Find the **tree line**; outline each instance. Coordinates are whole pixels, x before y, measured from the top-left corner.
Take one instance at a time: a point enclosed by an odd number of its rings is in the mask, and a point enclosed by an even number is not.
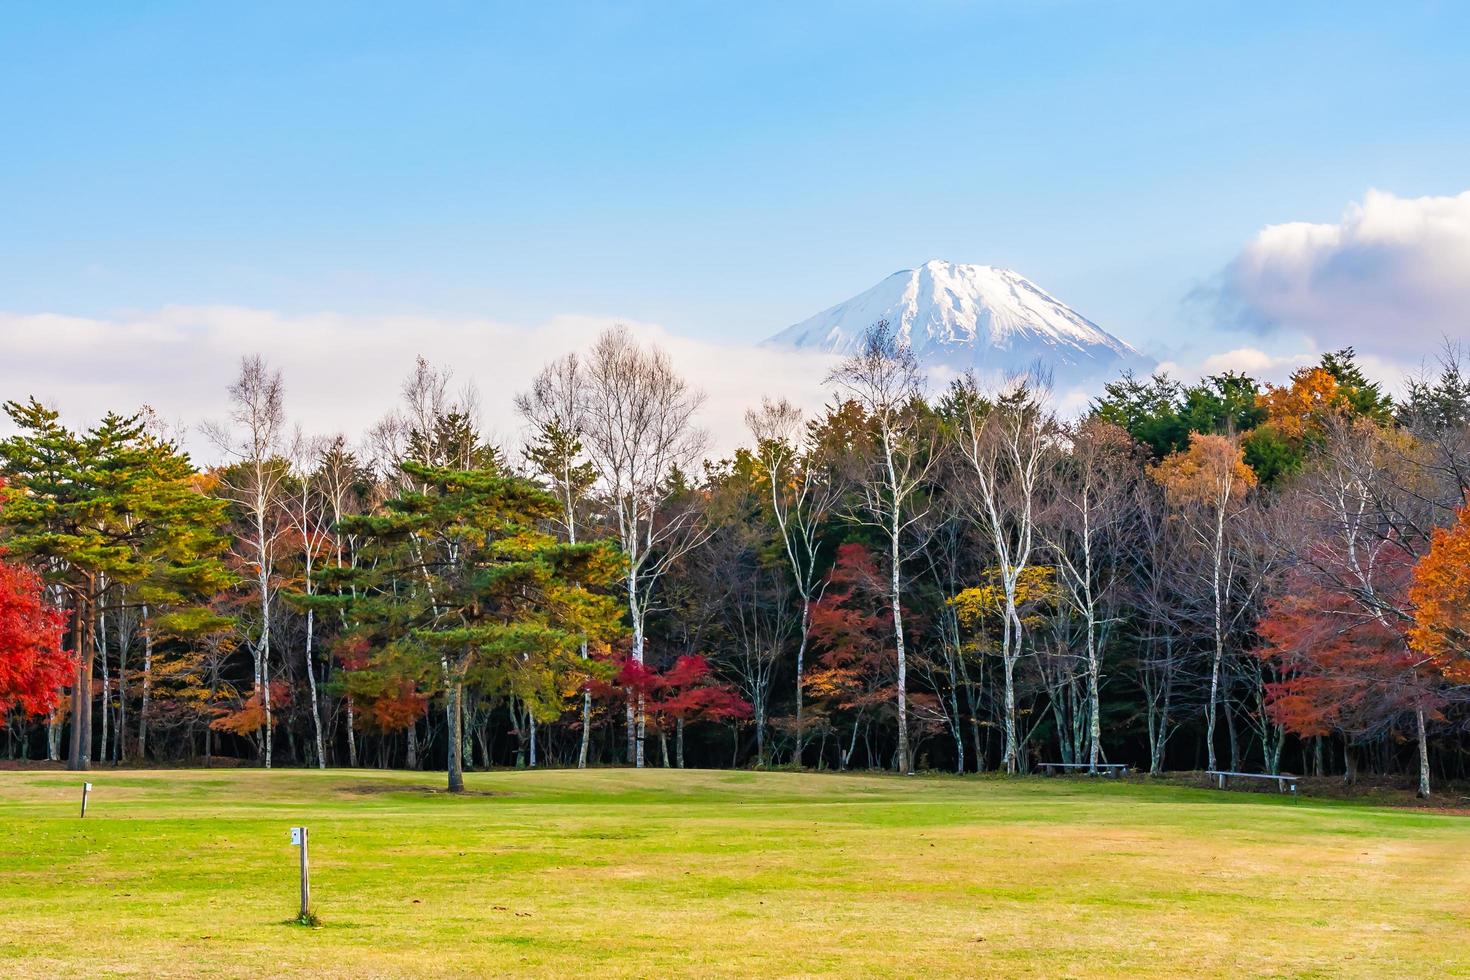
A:
[[[0,704],[9,757],[92,762],[442,767],[453,790],[473,766],[701,765],[1028,771],[1041,761],[1145,768],[1413,774],[1424,796],[1438,779],[1465,775],[1470,648],[1470,384],[1453,349],[1394,400],[1364,375],[1350,349],[1328,354],[1278,387],[1232,372],[1185,384],[1164,376],[1118,378],[1076,420],[1058,417],[1038,377],[987,386],[967,375],[938,392],[886,322],[829,376],[829,406],[810,419],[786,401],[767,399],[747,412],[748,443],[715,459],[697,422],[702,399],[665,356],[620,327],[545,367],[514,400],[526,435],[514,452],[484,439],[475,392],[421,358],[402,386],[398,407],[354,440],[290,425],[284,379],[260,357],[246,358],[230,390],[230,417],[205,425],[215,462],[197,467],[154,413],[113,414],[78,432],[36,399],[5,403],[15,434],[0,442]]]

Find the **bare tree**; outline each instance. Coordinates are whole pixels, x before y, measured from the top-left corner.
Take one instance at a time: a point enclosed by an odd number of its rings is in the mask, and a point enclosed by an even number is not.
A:
[[[632,635],[632,659],[642,665],[645,654],[645,624],[659,578],[671,564],[706,536],[694,508],[670,506],[679,493],[675,481],[702,457],[706,436],[693,422],[704,397],[676,373],[666,354],[656,348],[644,349],[625,326],[613,326],[599,337],[587,354],[580,415],[587,453],[596,471],[626,562],[624,585]],[[641,696],[628,706],[629,756],[635,766],[643,767],[646,720]]]
[[[286,520],[296,539],[295,543],[302,563],[302,592],[309,599],[315,592],[315,572],[318,559],[324,556],[330,545],[332,520],[330,502],[327,495],[328,487],[319,471],[322,458],[331,445],[323,439],[306,437],[298,425],[293,435],[289,452],[293,475],[285,501]],[[304,663],[307,676],[316,758],[319,769],[327,767],[315,659],[315,609],[308,604],[305,612]]]
[[[822,531],[840,498],[840,484],[835,478],[824,447],[808,441],[800,410],[785,399],[776,401],[766,398],[759,409],[747,411],[746,421],[756,441],[756,455],[764,470],[770,493],[770,502],[801,609],[795,667],[795,705],[796,743],[793,756],[799,765],[804,742],[803,711],[805,667],[812,604],[820,597],[822,581],[816,566]]]
[[[997,563],[996,574],[1003,596],[1002,662],[1004,746],[1002,764],[1010,774],[1018,771],[1020,762],[1016,706],[1015,670],[1023,649],[1024,627],[1020,611],[1019,587],[1037,545],[1038,497],[1046,467],[1056,445],[1055,421],[1023,381],[1012,382],[994,404],[982,396],[972,375],[957,383],[953,399],[958,414],[956,433],[960,454],[967,465],[969,478],[960,489],[980,527],[988,537]]]
[[[1139,469],[1132,441],[1125,430],[1096,418],[1089,418],[1068,432],[1069,453],[1053,471],[1058,478],[1053,503],[1040,525],[1067,600],[1082,619],[1088,698],[1088,766],[1093,773],[1102,759],[1101,732],[1101,666],[1105,648],[1117,619],[1119,568],[1119,539],[1133,502],[1132,477]]]
[[[1136,532],[1128,552],[1127,599],[1133,610],[1140,650],[1135,665],[1137,679],[1145,699],[1143,707],[1149,750],[1151,775],[1161,774],[1168,741],[1178,729],[1178,719],[1197,705],[1189,664],[1193,654],[1192,645],[1200,630],[1197,611],[1180,589],[1180,582],[1198,578],[1187,570],[1188,564],[1198,558],[1197,552],[1187,548],[1171,517],[1161,489],[1151,482],[1139,481],[1134,484],[1133,525]]]
[[[245,637],[252,653],[254,692],[264,712],[263,763],[269,769],[273,763],[273,727],[270,685],[270,660],[274,602],[277,590],[276,565],[288,527],[281,514],[283,489],[290,471],[282,456],[285,425],[284,392],[280,370],[272,370],[258,354],[242,358],[240,373],[229,388],[231,410],[228,422],[206,424],[205,433],[231,463],[221,472],[221,493],[243,512],[243,527],[233,539],[236,556],[253,577],[259,618],[255,637]]]
[[[889,597],[892,611],[896,660],[895,694],[898,730],[898,764],[904,772],[912,772],[913,760],[909,742],[907,664],[903,620],[903,562],[908,553],[910,532],[921,524],[928,508],[922,490],[937,457],[933,430],[925,416],[922,374],[911,349],[897,337],[885,319],[869,328],[861,348],[833,371],[827,381],[862,408],[871,424],[873,445],[858,461],[855,484],[863,500],[863,509],[852,516],[859,522],[878,528],[887,539],[890,565]]]

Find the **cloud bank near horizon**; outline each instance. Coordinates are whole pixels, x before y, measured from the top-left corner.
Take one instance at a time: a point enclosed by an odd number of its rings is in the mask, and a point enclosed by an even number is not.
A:
[[[725,451],[746,440],[743,413],[765,396],[786,397],[809,412],[819,411],[827,396],[823,383],[834,361],[830,356],[706,342],[678,336],[660,326],[609,317],[566,315],[531,327],[485,319],[406,316],[361,317],[332,314],[289,315],[265,310],[222,307],[170,307],[144,314],[104,319],[50,314],[0,314],[0,398],[23,399],[32,395],[60,411],[69,425],[88,426],[108,410],[134,411],[146,404],[185,433],[184,444],[203,462],[216,455],[197,427],[204,421],[224,419],[228,411],[227,388],[236,375],[242,355],[259,354],[283,372],[288,418],[309,434],[341,434],[356,442],[376,420],[399,406],[401,384],[420,354],[433,365],[453,370],[452,388],[471,383],[477,391],[486,438],[511,448],[519,444],[523,429],[511,402],[548,360],[589,345],[599,332],[616,322],[627,323],[641,340],[664,349],[681,372],[708,396],[700,418],[710,433],[712,452]]]
[[[1448,338],[1461,338],[1470,332],[1470,190],[1455,196],[1401,197],[1386,191],[1369,190],[1361,202],[1352,202],[1337,223],[1292,222],[1264,227],[1198,298],[1214,301],[1216,312],[1226,323],[1264,333],[1298,331],[1325,349],[1350,346],[1398,362],[1428,356]]]

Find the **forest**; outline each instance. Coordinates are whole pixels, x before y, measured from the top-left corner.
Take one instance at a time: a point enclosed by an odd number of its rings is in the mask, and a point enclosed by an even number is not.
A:
[[[1328,354],[1277,386],[1232,372],[1187,383],[1161,375],[1115,379],[1078,419],[1057,416],[1042,375],[989,385],[965,375],[938,392],[886,322],[830,374],[827,409],[811,418],[781,399],[750,405],[746,445],[715,458],[698,423],[702,398],[665,355],[620,327],[548,365],[514,398],[525,436],[515,447],[484,439],[477,393],[423,358],[411,367],[390,413],[361,433],[318,433],[290,416],[287,381],[262,357],[245,358],[229,391],[231,414],[200,429],[212,452],[203,466],[182,450],[183,434],[145,408],[75,429],[37,398],[6,402],[11,434],[0,442],[0,716],[4,756],[68,765],[226,765],[440,769],[458,790],[466,768],[656,766],[1033,772],[1040,762],[1127,763],[1146,773],[1201,769],[1405,778],[1425,797],[1470,767],[1470,380],[1451,346],[1395,398],[1365,375],[1350,348]]]

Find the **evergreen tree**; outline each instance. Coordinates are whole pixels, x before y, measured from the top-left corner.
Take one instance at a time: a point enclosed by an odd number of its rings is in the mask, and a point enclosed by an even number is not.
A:
[[[413,488],[386,502],[380,513],[344,518],[338,529],[364,540],[364,565],[344,573],[355,586],[356,597],[347,599],[359,624],[351,640],[372,650],[369,660],[444,696],[449,730],[448,788],[462,791],[463,708],[467,689],[517,698],[535,718],[555,719],[585,680],[585,668],[579,656],[583,642],[606,646],[620,631],[619,610],[612,600],[591,590],[615,582],[620,572],[615,554],[604,542],[562,543],[542,528],[560,513],[556,499],[527,480],[487,469],[449,469],[405,461],[402,468]],[[312,601],[325,605],[345,600],[324,594]]]

